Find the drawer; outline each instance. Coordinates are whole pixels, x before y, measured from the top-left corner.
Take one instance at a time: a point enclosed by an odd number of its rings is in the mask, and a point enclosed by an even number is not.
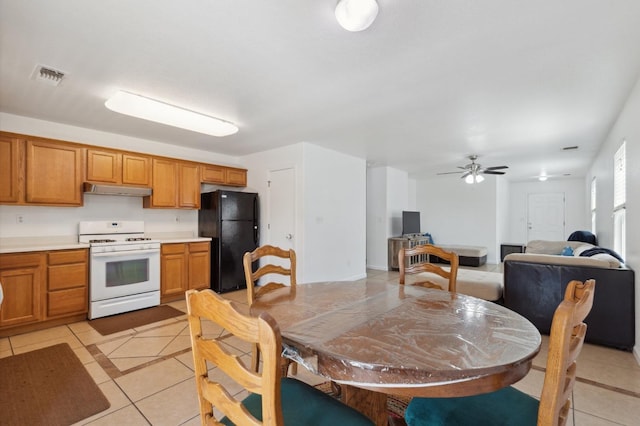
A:
[[[82,249],[78,250],[67,250],[53,251],[48,253],[48,265],[56,265],[74,263],[78,263],[87,262],[88,256],[88,249]]]
[[[161,252],[163,255],[166,254],[180,254],[185,253],[186,248],[186,244],[184,243],[172,243],[170,244],[162,244],[161,247]]]
[[[51,291],[87,286],[88,282],[88,271],[86,263],[80,263],[78,264],[50,266],[48,268],[48,290]]]
[[[208,242],[198,242],[196,243],[190,243],[189,246],[189,250],[191,253],[198,252],[204,252],[209,251],[210,247],[210,243]]]
[[[83,313],[88,311],[88,305],[87,288],[83,286],[82,288],[70,289],[51,292],[48,293],[47,316],[50,317],[63,315]]]
[[[43,258],[43,252],[29,252],[25,253],[0,254],[0,269],[10,269],[26,267],[33,266],[39,266]]]

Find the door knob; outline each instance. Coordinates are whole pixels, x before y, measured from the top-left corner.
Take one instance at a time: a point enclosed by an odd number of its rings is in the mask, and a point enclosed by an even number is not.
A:
[[[285,235],[285,238],[289,240],[291,240],[293,237],[293,235],[289,233]]]

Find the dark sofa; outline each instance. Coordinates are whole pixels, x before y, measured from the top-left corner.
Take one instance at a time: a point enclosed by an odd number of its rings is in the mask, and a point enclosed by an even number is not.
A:
[[[589,259],[562,258],[563,256],[511,254],[504,259],[504,305],[527,318],[544,334],[549,334],[553,313],[562,300],[568,281],[579,280],[596,279],[594,303],[592,309],[585,321],[588,325],[585,341],[630,351],[635,344],[634,271],[625,267],[613,268],[588,265]]]

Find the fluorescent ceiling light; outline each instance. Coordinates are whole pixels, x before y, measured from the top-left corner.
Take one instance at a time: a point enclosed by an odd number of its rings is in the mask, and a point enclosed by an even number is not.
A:
[[[162,102],[123,91],[119,91],[105,102],[105,106],[111,110],[123,114],[201,133],[219,137],[235,134],[238,130],[238,127],[227,121],[195,112]]]
[[[335,10],[336,19],[343,28],[349,31],[355,32],[364,30],[370,26],[378,15],[378,5],[376,0],[339,0]]]

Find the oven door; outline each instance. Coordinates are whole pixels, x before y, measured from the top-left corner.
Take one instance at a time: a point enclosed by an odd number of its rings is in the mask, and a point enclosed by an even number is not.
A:
[[[91,253],[90,284],[90,297],[92,302],[102,300],[160,290],[160,249],[140,250],[119,252]]]

